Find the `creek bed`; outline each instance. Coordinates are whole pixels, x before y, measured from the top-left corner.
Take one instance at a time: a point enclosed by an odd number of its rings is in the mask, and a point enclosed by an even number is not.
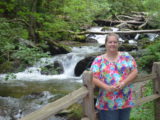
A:
[[[65,95],[74,90],[79,88],[81,85],[81,83],[75,81],[65,80],[58,80],[38,81],[19,81],[13,80],[15,81],[4,82],[6,83],[0,83],[0,120],[16,120],[21,117],[40,108],[41,107],[50,102],[52,102]],[[57,117],[54,116],[48,120],[52,120],[54,117],[54,120],[66,120],[62,117]]]

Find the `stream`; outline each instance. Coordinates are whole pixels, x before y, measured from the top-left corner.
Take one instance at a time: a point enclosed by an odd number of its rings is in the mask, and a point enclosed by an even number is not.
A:
[[[39,60],[36,64],[31,67],[26,68],[23,72],[16,73],[12,73],[8,78],[8,74],[1,74],[0,77],[0,120],[16,120],[31,112],[36,110],[40,108],[48,103],[53,101],[76,89],[80,87],[82,83],[81,75],[76,77],[74,73],[75,67],[79,61],[92,54],[104,51],[104,47],[99,47],[104,44],[105,39],[104,41],[106,35],[88,35],[87,34],[88,38],[94,39],[98,42],[89,46],[71,47],[72,51],[70,53],[57,55],[53,57],[49,58],[43,58]],[[63,68],[63,72],[62,74],[50,75],[46,75],[41,73],[41,68],[48,65],[52,64],[56,61],[57,61],[61,64]],[[140,35],[141,34],[136,34],[133,40],[129,40],[129,44],[137,44],[137,41]],[[92,27],[92,28],[87,31],[100,32],[102,29],[102,27]],[[48,120],[67,120],[67,118],[60,117],[56,116],[57,117],[53,116]],[[153,41],[159,35],[155,34],[147,34],[150,40]],[[112,28],[113,31],[117,31],[119,29],[115,28]],[[124,41],[121,37],[120,41],[124,43]],[[7,76],[7,81],[6,79]]]

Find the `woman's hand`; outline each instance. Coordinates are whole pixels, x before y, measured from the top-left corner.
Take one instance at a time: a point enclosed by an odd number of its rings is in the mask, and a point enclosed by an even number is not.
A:
[[[117,87],[112,85],[111,86],[107,85],[106,84],[105,90],[109,92],[112,92],[117,90]]]
[[[116,87],[118,90],[122,90],[125,86],[125,83],[124,82],[120,82]]]

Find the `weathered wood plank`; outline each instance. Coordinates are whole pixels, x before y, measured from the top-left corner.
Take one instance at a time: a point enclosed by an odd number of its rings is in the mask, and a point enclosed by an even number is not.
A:
[[[153,84],[154,92],[155,93],[160,95],[160,62],[154,62],[152,69],[152,74],[156,74],[156,77],[153,81],[154,86]],[[155,111],[154,109],[155,113],[155,120],[160,120],[160,98],[159,98],[155,100],[154,105],[155,105],[154,107]]]
[[[136,100],[135,101],[136,104],[135,107],[143,104],[154,100],[160,97],[160,95],[156,94],[152,94],[154,95],[149,96]]]
[[[89,93],[83,100],[83,108],[84,116],[86,116],[91,120],[96,120],[96,117],[94,105],[94,95],[93,90],[94,92],[93,88],[94,90],[92,80],[92,72],[90,71],[84,71],[83,74],[82,79],[83,77],[83,81],[84,87],[85,85],[88,89]]]
[[[21,119],[19,120],[42,120],[46,119],[62,110],[77,102],[81,99],[85,97],[88,93],[88,92],[87,88],[83,86],[84,87],[82,87],[77,90],[76,90],[69,94],[59,99],[54,102],[48,104],[38,110],[27,115]]]
[[[133,81],[133,83],[147,81],[148,80],[152,80],[156,77],[155,74],[141,75],[139,74],[137,78]]]

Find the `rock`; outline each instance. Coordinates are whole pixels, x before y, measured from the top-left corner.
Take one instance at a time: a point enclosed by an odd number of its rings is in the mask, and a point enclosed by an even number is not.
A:
[[[102,28],[101,31],[112,31],[114,30],[109,27],[106,26]]]
[[[120,38],[121,38],[126,41],[126,40],[130,40],[135,38],[136,34],[119,34]]]
[[[61,54],[65,54],[70,52],[72,50],[67,46],[63,44],[57,43],[56,42],[56,41],[51,40],[47,40],[47,43],[49,47],[47,48],[43,48],[45,52],[46,51],[50,51],[51,55]]]
[[[122,44],[119,48],[120,51],[127,51],[138,50],[138,49],[137,45],[126,44]]]
[[[42,68],[41,69],[41,74],[49,75],[62,74],[64,72],[62,64],[57,61],[54,62],[54,63],[46,66]]]
[[[84,70],[89,69],[95,57],[96,56],[90,56],[92,57],[88,57],[78,62],[76,66],[74,71],[76,76],[80,76],[83,72]]]
[[[63,65],[57,61],[54,62],[54,67],[58,73],[58,74],[62,74],[64,72],[63,67]]]
[[[86,42],[86,36],[84,35],[75,35],[73,39],[74,39],[74,41],[82,42]]]
[[[87,37],[86,42],[91,43],[97,43],[97,40],[93,38]]]

